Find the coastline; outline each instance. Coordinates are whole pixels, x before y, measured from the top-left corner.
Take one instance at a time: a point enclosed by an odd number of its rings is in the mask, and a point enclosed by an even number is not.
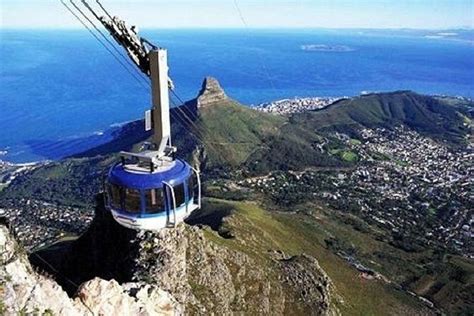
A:
[[[4,160],[0,160],[0,191],[1,191],[10,185],[16,178],[22,174],[33,170],[50,162],[50,161],[33,162],[25,163],[12,163]]]
[[[302,113],[307,111],[322,110],[334,103],[344,99],[348,99],[350,97],[345,96],[343,97],[309,97],[301,98],[297,97],[290,99],[283,99],[257,105],[251,107],[254,109],[261,112],[276,114],[281,115],[287,115],[297,113]]]
[[[20,166],[26,166],[30,164],[42,164],[63,159],[99,146],[114,140],[120,133],[124,127],[135,121],[126,121],[112,124],[108,128],[103,131],[95,130],[83,136],[75,136],[54,140],[34,140],[25,145],[19,146],[27,146],[29,150],[27,156],[20,153],[26,149],[19,147],[16,152],[11,147],[5,148],[0,156],[0,162],[8,163],[12,165]]]
[[[281,99],[249,106],[252,108],[259,111],[269,113],[281,115],[286,115],[298,113],[302,113],[306,111],[316,111],[323,110],[336,103],[343,100],[381,93],[386,93],[388,92],[380,91],[367,91],[365,90],[360,92],[360,94],[356,96],[324,97],[319,96],[309,97],[298,97]],[[440,99],[449,100],[456,100],[462,102],[474,102],[472,98],[456,95],[455,96],[443,94],[427,94],[427,96]],[[400,91],[389,91],[388,93],[393,93]]]

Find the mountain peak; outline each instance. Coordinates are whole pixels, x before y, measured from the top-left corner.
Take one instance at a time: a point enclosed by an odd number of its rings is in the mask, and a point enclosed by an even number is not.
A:
[[[227,96],[222,88],[219,83],[218,80],[212,77],[206,77],[203,82],[202,87],[197,99],[197,104],[199,108],[209,106],[209,105],[220,101],[227,100]]]

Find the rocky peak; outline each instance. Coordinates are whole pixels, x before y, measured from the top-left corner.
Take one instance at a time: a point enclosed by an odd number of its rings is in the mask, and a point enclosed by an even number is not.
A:
[[[212,77],[206,77],[203,82],[202,87],[197,99],[197,104],[199,108],[205,107],[220,101],[226,100],[228,98],[224,91],[217,80]]]

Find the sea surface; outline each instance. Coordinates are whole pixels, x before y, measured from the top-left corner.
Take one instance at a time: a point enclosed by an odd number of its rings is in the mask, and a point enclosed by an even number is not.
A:
[[[429,36],[422,32],[381,32],[366,30],[243,30],[144,30],[142,36],[169,50],[170,74],[175,83],[177,94],[184,100],[193,98],[199,91],[203,78],[210,75],[217,78],[230,96],[247,105],[253,105],[283,98],[317,96],[353,96],[365,91],[388,91],[406,89],[428,94],[442,94],[474,97],[474,43],[471,37],[453,38],[452,33],[442,33]],[[87,31],[79,30],[47,31],[29,30],[0,30],[0,159],[15,162],[27,162],[60,158],[86,149],[109,140],[114,129],[122,123],[141,118],[151,104],[147,85],[131,76]]]

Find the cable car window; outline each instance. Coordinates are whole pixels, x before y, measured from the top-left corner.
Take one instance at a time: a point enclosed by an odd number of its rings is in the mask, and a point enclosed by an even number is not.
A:
[[[123,189],[121,187],[114,184],[110,184],[109,187],[109,194],[110,204],[113,209],[122,209],[121,198],[123,193]]]
[[[188,196],[190,200],[194,197],[194,189],[195,191],[194,182],[194,178],[191,176],[188,180]]]
[[[183,183],[174,187],[174,191],[176,200],[176,207],[179,207],[185,204],[185,192],[184,183]]]
[[[141,211],[141,197],[140,192],[139,190],[131,189],[125,189],[125,210],[129,213],[140,213]]]
[[[153,190],[148,190],[145,192],[146,206],[145,213],[150,214],[154,214],[159,213],[164,211],[164,197],[163,190],[161,189],[151,189]]]

